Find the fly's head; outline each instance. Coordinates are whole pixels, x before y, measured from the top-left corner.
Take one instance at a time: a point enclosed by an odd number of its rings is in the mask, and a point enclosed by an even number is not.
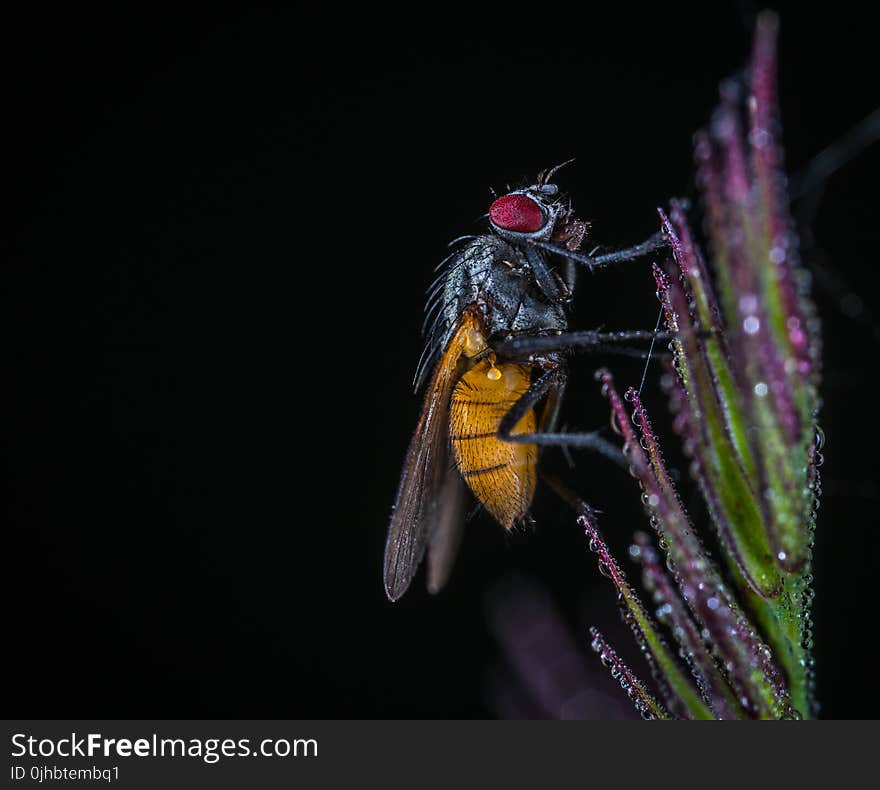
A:
[[[569,201],[560,195],[558,187],[539,178],[538,184],[510,192],[496,199],[491,205],[489,211],[490,225],[495,233],[511,243],[527,243],[535,241],[552,242],[563,245],[571,251],[579,247],[586,233],[587,223],[574,218]]]

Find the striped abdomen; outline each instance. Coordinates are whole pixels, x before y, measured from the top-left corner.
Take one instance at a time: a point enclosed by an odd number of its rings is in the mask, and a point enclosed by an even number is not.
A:
[[[457,467],[473,493],[502,526],[509,529],[526,514],[534,497],[536,478],[537,445],[502,442],[496,436],[500,420],[530,385],[530,366],[511,364],[494,365],[484,360],[463,376],[454,389],[450,406],[450,437]],[[515,427],[511,434],[534,433],[536,428],[535,410],[530,410]]]

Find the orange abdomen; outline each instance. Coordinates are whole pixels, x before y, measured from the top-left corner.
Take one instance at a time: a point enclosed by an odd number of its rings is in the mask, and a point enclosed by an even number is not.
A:
[[[530,385],[530,367],[525,365],[505,364],[494,366],[489,361],[482,361],[460,379],[453,392],[450,407],[450,437],[457,467],[473,493],[502,526],[509,529],[525,515],[534,497],[536,482],[537,445],[504,442],[495,437],[502,418]],[[515,427],[511,434],[534,433],[536,428],[535,412],[531,409]]]

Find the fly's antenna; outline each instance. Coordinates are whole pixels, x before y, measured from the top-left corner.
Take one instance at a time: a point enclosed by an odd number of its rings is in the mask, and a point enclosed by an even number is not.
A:
[[[553,167],[548,171],[542,171],[537,178],[537,184],[542,185],[548,183],[555,173],[559,171],[559,170],[575,161],[575,158],[571,158]]]
[[[661,322],[664,310],[662,306],[661,306],[648,352],[648,353],[640,383],[638,390],[638,395],[640,396],[644,385],[651,360],[658,330]]]

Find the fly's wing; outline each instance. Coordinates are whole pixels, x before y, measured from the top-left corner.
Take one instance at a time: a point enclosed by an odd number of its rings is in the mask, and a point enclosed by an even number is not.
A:
[[[444,489],[455,490],[444,482],[448,471],[448,410],[458,362],[464,351],[467,337],[476,327],[477,317],[470,313],[465,313],[437,364],[429,385],[421,415],[407,452],[386,542],[384,566],[384,583],[387,596],[392,601],[399,599],[407,590],[430,542],[439,547],[443,542],[442,535],[451,533],[452,528],[449,522],[457,508],[453,502],[451,511],[447,511],[443,498]],[[437,571],[437,578],[444,580],[452,563],[450,558],[438,563],[436,567],[445,566],[443,572]],[[444,553],[438,549],[438,556]]]
[[[437,511],[429,538],[427,553],[427,586],[430,593],[434,594],[440,591],[447,582],[463,536],[465,521],[465,507],[468,499],[467,488],[458,471],[454,466],[448,466],[435,507]]]
[[[447,413],[450,393],[449,386],[436,381],[438,370],[434,376],[418,423],[407,452],[391,520],[385,549],[384,578],[386,594],[394,602],[405,593],[423,557],[437,509],[435,499],[438,492],[442,471],[447,461],[446,438]]]

